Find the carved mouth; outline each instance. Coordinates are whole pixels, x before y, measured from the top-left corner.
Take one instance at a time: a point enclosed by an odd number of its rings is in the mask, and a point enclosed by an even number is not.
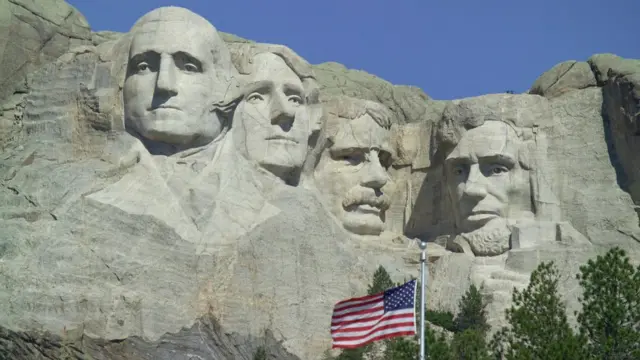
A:
[[[153,108],[148,109],[151,111],[161,109],[168,109],[177,110],[181,110],[181,109],[175,106],[169,105],[160,105],[160,106]]]
[[[477,211],[473,211],[467,215],[467,220],[474,221],[479,221],[486,220],[500,216],[500,214],[494,211],[483,210],[479,210]]]
[[[297,143],[299,142],[294,139],[293,138],[281,135],[274,135],[266,138],[266,140],[275,140],[283,142],[289,142],[298,144]]]
[[[369,214],[373,215],[380,216],[381,212],[387,208],[386,202],[381,199],[368,199],[370,200],[359,201],[350,205],[346,207],[345,206],[345,210],[349,212],[355,212],[363,214]]]
[[[355,211],[356,211],[363,214],[367,214],[379,216],[382,210],[379,206],[370,204],[358,204],[360,205],[355,205]]]

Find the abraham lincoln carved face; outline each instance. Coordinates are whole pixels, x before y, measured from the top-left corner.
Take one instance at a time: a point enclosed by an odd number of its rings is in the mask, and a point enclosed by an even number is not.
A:
[[[445,175],[447,191],[455,219],[456,231],[465,237],[476,255],[489,255],[501,253],[509,249],[510,230],[507,225],[511,221],[533,217],[530,188],[529,167],[525,160],[526,147],[513,125],[500,121],[485,121],[479,126],[466,129],[455,146],[445,158]]]

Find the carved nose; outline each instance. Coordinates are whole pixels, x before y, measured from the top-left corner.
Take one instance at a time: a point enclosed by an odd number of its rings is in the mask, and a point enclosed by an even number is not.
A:
[[[295,118],[295,109],[288,104],[287,100],[282,97],[284,96],[274,96],[271,105],[270,111],[270,115],[271,123],[275,125],[288,126],[290,127],[293,122]]]
[[[388,176],[386,171],[379,161],[377,153],[373,153],[367,167],[364,169],[364,173],[362,177],[361,185],[367,187],[375,189],[380,189],[386,184],[388,180]]]
[[[480,170],[478,164],[473,164],[475,165],[470,166],[469,175],[466,181],[464,190],[464,194],[466,197],[473,198],[479,200],[483,198],[487,195],[486,179]]]
[[[156,86],[156,90],[159,92],[164,93],[170,96],[174,96],[178,94],[176,83],[175,65],[172,58],[169,56],[163,56],[161,59],[157,77]]]

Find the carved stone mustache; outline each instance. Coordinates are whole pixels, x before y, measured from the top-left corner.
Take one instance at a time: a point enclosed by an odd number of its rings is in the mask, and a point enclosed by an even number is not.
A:
[[[362,205],[364,204],[379,208],[379,209],[384,210],[388,209],[390,204],[390,200],[387,194],[381,193],[377,195],[375,190],[370,188],[360,187],[355,187],[348,191],[343,200],[342,204],[345,209],[354,206]]]

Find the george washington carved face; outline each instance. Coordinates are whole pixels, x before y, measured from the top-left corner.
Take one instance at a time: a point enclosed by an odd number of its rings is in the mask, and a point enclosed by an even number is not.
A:
[[[123,91],[126,126],[143,138],[164,143],[195,146],[206,144],[220,134],[222,125],[212,107],[213,102],[221,99],[229,85],[232,67],[228,51],[213,26],[204,18],[186,9],[175,7],[164,7],[152,11],[141,18],[132,28],[132,39]]]

